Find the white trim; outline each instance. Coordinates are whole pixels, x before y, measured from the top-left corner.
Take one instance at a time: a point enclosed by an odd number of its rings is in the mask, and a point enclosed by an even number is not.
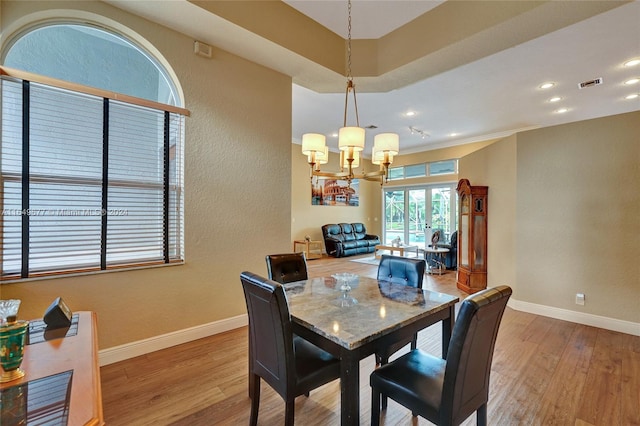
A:
[[[238,316],[169,333],[99,351],[99,365],[102,366],[114,363],[202,338],[207,337],[248,325],[248,316],[244,314]],[[511,298],[508,303],[509,307],[516,310],[558,319],[620,332],[633,335],[640,336],[640,323],[621,320],[558,308],[521,301]]]
[[[248,316],[244,314],[218,321],[168,333],[110,348],[104,349],[99,351],[99,365],[104,366],[131,358],[178,345],[191,341],[221,333],[244,326],[248,325]]]
[[[624,333],[637,336],[640,336],[640,323],[622,320],[559,308],[520,301],[511,298],[508,303],[509,307],[516,310],[544,316],[576,323],[605,329]]]

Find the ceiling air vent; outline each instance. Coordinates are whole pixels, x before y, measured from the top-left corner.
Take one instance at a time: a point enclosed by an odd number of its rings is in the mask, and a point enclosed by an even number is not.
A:
[[[603,83],[603,79],[601,77],[595,79],[583,82],[578,84],[579,89],[581,89],[593,86],[602,84]]]

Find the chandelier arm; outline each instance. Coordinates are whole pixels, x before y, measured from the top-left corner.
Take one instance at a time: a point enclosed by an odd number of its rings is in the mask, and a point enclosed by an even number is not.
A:
[[[354,178],[355,178],[352,174],[350,177],[349,173],[345,172],[329,172],[319,171],[313,170],[312,172],[313,176],[317,176],[321,177],[332,178],[338,180],[350,180]]]
[[[359,117],[358,110],[356,93],[355,84],[352,84],[353,95],[354,99],[355,112],[356,120],[356,126],[359,127],[360,127],[359,122]]]

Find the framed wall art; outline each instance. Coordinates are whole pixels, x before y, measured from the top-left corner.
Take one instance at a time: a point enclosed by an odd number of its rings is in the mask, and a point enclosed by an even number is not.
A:
[[[350,206],[355,207],[359,206],[359,181],[356,179],[352,180],[350,186],[347,181],[332,179],[316,178],[311,185],[311,201],[312,205],[338,206]]]

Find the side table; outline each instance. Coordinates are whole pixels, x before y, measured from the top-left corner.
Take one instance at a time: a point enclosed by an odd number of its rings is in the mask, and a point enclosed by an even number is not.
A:
[[[426,247],[428,248],[422,249],[425,253],[425,261],[428,253],[433,253],[436,257],[431,261],[436,265],[431,265],[427,260],[427,273],[432,274],[436,273],[439,275],[441,275],[445,269],[446,271],[443,255],[448,252],[449,252],[449,248],[438,248]]]
[[[294,240],[293,245],[293,252],[297,252],[297,245],[303,245],[304,247],[303,252],[305,253],[306,259],[317,259],[322,257],[322,241],[318,240]]]

